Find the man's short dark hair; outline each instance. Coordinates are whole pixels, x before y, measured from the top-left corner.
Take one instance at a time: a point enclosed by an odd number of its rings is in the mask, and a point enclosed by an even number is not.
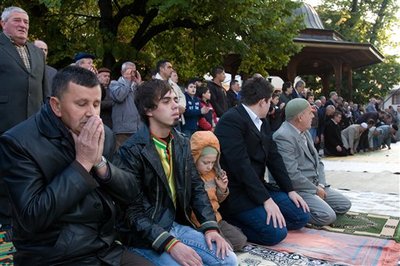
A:
[[[333,113],[333,117],[336,117],[340,115],[342,118],[342,112],[338,111],[336,111]]]
[[[368,119],[367,124],[371,126],[374,126],[376,123],[377,122],[373,119]]]
[[[214,67],[211,72],[211,75],[214,79],[216,76],[217,75],[225,71],[223,67],[221,66],[216,66],[218,67]]]
[[[155,79],[144,82],[137,89],[135,95],[135,99],[134,101],[139,114],[141,118],[144,123],[149,124],[149,120],[147,115],[147,111],[156,109],[158,105],[159,100],[167,94],[172,88],[166,81]]]
[[[272,93],[274,89],[271,83],[265,79],[263,78],[255,77],[257,78],[251,78],[246,81],[243,86],[241,92],[241,98],[242,102],[246,105],[251,105],[255,104],[262,99],[267,99],[271,98]]]
[[[68,66],[63,69],[59,71],[55,76],[52,83],[52,91],[51,95],[58,98],[61,98],[63,94],[67,91],[69,83],[71,82],[78,85],[86,87],[91,88],[101,85],[97,77],[93,72],[81,67],[75,66]]]
[[[203,85],[199,87],[196,90],[196,96],[201,100],[204,93],[205,93],[210,90],[209,89],[209,88]]]
[[[159,73],[161,68],[165,66],[166,63],[170,62],[170,61],[166,59],[161,59],[163,60],[159,60],[156,65],[156,69],[157,73]]]
[[[283,83],[282,87],[282,91],[285,92],[286,92],[288,88],[292,87],[292,83],[289,81],[287,81]]]
[[[197,79],[195,78],[191,78],[191,80],[190,78],[186,84],[186,88],[191,84],[192,84],[196,85]]]
[[[232,80],[230,83],[230,87],[231,87],[237,83],[239,83],[239,81],[237,80]]]

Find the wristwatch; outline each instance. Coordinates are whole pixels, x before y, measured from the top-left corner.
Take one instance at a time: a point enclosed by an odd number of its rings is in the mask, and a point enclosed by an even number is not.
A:
[[[101,157],[101,161],[97,164],[93,166],[95,170],[98,170],[103,167],[106,166],[107,162],[106,158],[103,156]]]

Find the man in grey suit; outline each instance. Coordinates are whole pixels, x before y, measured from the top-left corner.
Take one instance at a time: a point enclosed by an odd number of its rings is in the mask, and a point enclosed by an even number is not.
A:
[[[2,33],[0,33],[0,113],[1,117],[0,122],[0,134],[26,119],[38,111],[46,98],[50,93],[47,83],[45,67],[45,58],[43,52],[31,43],[27,42],[29,26],[29,17],[25,10],[18,7],[9,7],[4,9],[1,18]],[[10,223],[10,210],[7,193],[0,174],[0,224],[6,225]]]
[[[310,223],[321,226],[333,223],[336,219],[336,214],[344,214],[351,208],[351,202],[339,192],[330,188],[325,179],[324,166],[313,144],[309,130],[311,127],[311,121],[314,116],[312,108],[306,100],[301,98],[297,98],[288,102],[285,110],[286,120],[277,131],[273,134],[273,138],[283,159],[294,189],[305,200],[309,207],[311,216]]]

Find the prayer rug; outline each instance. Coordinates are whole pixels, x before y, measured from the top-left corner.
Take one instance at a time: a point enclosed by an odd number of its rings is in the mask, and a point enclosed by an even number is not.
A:
[[[15,249],[12,243],[13,242],[7,242],[9,241],[9,237],[6,231],[1,231],[0,234],[0,265],[4,266],[13,265],[13,258],[12,253],[16,252],[15,251]]]
[[[332,224],[328,226],[324,226],[320,227],[311,225],[311,228],[320,229],[324,229],[329,231],[349,234],[369,236],[381,238],[392,239],[396,241],[396,242],[400,242],[400,230],[399,226],[400,218],[391,216],[371,214],[355,212],[349,212],[345,214],[337,216],[337,220]]]
[[[276,251],[301,254],[307,257],[347,265],[371,265],[392,266],[398,264],[400,257],[400,243],[397,243],[393,240],[362,236],[345,234],[313,229],[303,228],[304,229],[293,231],[289,231],[288,235],[284,241],[275,246],[267,247]]]
[[[253,244],[249,244],[243,248],[243,252],[237,252],[238,261],[240,266],[280,266],[285,265],[308,266],[312,266],[316,265],[323,266],[333,266],[344,265],[342,264],[336,264],[326,261],[305,257],[305,256],[295,253],[280,252],[272,250],[267,247],[262,246]]]

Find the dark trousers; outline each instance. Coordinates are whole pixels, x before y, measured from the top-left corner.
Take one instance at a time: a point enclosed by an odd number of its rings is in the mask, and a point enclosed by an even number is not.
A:
[[[249,241],[255,243],[263,245],[275,245],[282,241],[287,236],[287,230],[296,230],[305,226],[310,219],[310,213],[305,213],[302,208],[297,208],[296,206],[289,197],[287,193],[274,191],[268,191],[271,197],[279,207],[285,219],[287,227],[279,228],[280,227],[275,228],[272,221],[268,224],[266,224],[267,218],[267,214],[263,205],[245,211],[239,212],[232,216],[224,217],[228,222],[240,228],[247,237]]]

